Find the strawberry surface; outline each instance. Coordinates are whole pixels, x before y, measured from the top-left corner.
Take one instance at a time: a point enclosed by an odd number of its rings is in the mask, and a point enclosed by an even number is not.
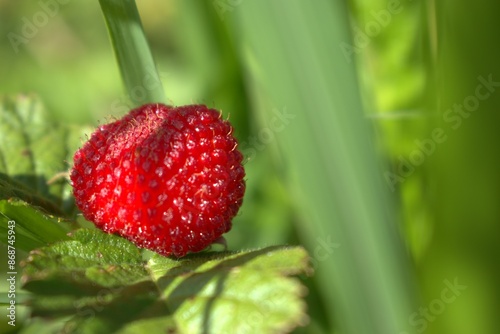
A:
[[[188,252],[201,251],[231,229],[231,222],[241,206],[245,189],[244,172],[241,153],[237,150],[237,142],[232,133],[233,129],[229,122],[222,119],[220,113],[203,105],[193,105],[174,107],[158,104],[148,104],[133,110],[122,119],[99,127],[75,154],[71,176],[76,202],[85,218],[106,232],[119,234],[143,248],[147,248],[164,255],[184,256]]]

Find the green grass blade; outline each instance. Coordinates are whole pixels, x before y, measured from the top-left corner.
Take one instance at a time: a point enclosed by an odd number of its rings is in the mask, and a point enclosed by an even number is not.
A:
[[[166,97],[147,41],[144,32],[137,8],[134,0],[99,0],[110,35],[111,40],[125,86],[130,99],[135,106],[153,102],[166,103]]]
[[[265,117],[270,119],[273,106],[282,109],[285,105],[290,116],[286,129],[275,135],[279,138],[288,170],[288,177],[303,220],[298,227],[316,261],[317,277],[329,314],[335,309],[338,325],[344,333],[399,333],[407,329],[409,316],[413,311],[413,293],[408,283],[412,283],[407,259],[395,222],[394,212],[371,141],[373,133],[363,113],[354,65],[347,62],[340,48],[341,43],[350,41],[348,15],[344,3],[324,0],[311,3],[298,0],[290,0],[285,4],[264,0],[247,1],[233,11],[240,28],[241,49],[245,58],[258,110],[269,114]]]

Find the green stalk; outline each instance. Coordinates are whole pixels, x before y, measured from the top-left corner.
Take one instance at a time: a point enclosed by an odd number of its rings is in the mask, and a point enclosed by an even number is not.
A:
[[[166,103],[166,97],[146,38],[143,29],[137,8],[134,0],[99,0],[101,7],[109,32],[114,51],[118,62],[123,81],[130,99],[134,106],[139,106],[146,103],[153,103],[155,102]]]

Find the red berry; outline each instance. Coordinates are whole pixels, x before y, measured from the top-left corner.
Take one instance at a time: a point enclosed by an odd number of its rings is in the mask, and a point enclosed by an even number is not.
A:
[[[173,107],[160,104],[147,104],[132,111],[120,120],[101,126],[93,133],[89,141],[75,153],[71,178],[77,205],[87,220],[94,222],[96,226],[109,233],[116,233],[135,243],[139,247],[150,249],[164,255],[184,256],[188,252],[201,251],[231,229],[231,221],[241,206],[245,188],[242,154],[237,150],[237,141],[232,135],[233,129],[229,122],[222,120],[219,112],[202,105],[192,105],[180,107]]]

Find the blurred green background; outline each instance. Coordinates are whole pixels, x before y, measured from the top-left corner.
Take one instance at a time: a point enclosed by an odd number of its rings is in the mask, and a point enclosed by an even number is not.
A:
[[[253,248],[276,244],[304,244],[311,254],[317,275],[307,283],[310,324],[296,333],[455,333],[497,333],[500,304],[500,269],[498,261],[500,228],[500,159],[498,153],[500,114],[500,47],[498,43],[500,3],[491,0],[463,1],[414,1],[354,0],[350,1],[206,0],[137,1],[145,30],[170,104],[203,103],[221,110],[232,122],[246,158],[247,188],[245,202],[231,232],[226,235],[230,249]],[[54,118],[65,124],[98,124],[110,116],[121,116],[132,106],[123,86],[98,1],[0,1],[0,95],[6,96],[32,92],[38,95]]]

